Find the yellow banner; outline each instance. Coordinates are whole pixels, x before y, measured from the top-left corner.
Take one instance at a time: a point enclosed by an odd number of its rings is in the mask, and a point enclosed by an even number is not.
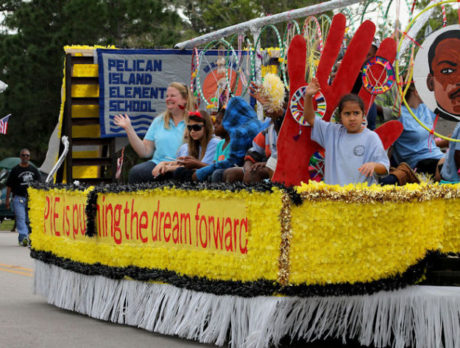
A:
[[[98,194],[97,207],[97,229],[98,237],[102,242],[120,244],[133,244],[156,245],[203,250],[209,250],[226,253],[233,253],[243,255],[247,254],[248,248],[248,221],[245,202],[240,199],[228,199],[224,200],[200,198],[200,195],[177,198],[170,195],[157,195],[153,197],[131,194],[108,194]]]
[[[87,264],[100,264],[111,267],[123,267],[134,266],[145,268],[174,271],[183,275],[205,277],[209,279],[252,281],[263,279],[274,281],[278,279],[281,238],[280,208],[282,204],[282,192],[276,189],[271,192],[262,192],[207,190],[198,191],[163,188],[133,192],[109,193],[98,192],[96,205],[92,208],[95,212],[93,237],[88,237],[86,209],[90,189],[83,191],[74,191],[70,189],[29,190],[30,217],[33,230],[32,243],[34,250],[51,252],[56,256]]]
[[[46,235],[50,235],[60,237],[67,237],[74,240],[81,239],[85,236],[87,220],[85,211],[87,198],[85,193],[77,194],[71,194],[67,191],[45,191],[43,199],[43,233]]]

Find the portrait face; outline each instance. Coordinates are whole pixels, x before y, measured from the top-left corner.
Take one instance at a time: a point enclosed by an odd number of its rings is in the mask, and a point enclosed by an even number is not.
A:
[[[431,73],[427,77],[427,86],[429,90],[433,92],[438,105],[442,110],[454,115],[460,115],[460,37],[458,38],[446,38],[438,43],[434,51],[434,55],[430,69]]]
[[[455,121],[460,122],[460,24],[455,24],[444,27],[430,34],[423,42],[417,53],[414,61],[413,78],[417,92],[425,105],[433,112],[446,120]]]

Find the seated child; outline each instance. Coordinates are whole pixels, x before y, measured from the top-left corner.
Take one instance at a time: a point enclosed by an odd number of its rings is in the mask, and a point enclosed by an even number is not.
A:
[[[313,78],[306,90],[304,105],[304,118],[312,127],[311,138],[325,149],[325,173],[324,180],[327,184],[336,185],[343,185],[361,183],[372,184],[378,182],[373,174],[384,175],[388,173],[389,165],[389,159],[378,135],[363,126],[365,120],[364,103],[357,95],[349,94],[342,97],[338,104],[339,124],[326,122],[315,116],[312,98],[320,89],[317,78]]]
[[[204,167],[212,163],[214,156],[217,144],[221,140],[213,136],[213,130],[211,118],[206,111],[200,110],[201,111],[190,112],[188,116],[186,129],[185,133],[186,143],[180,146],[177,153],[177,160],[168,162],[160,162],[152,171],[153,176],[158,180],[171,178],[173,174],[171,174],[179,168],[184,168],[192,170]]]
[[[260,86],[256,85],[253,81],[250,87],[251,96],[255,98],[262,106],[265,114],[270,120],[268,128],[257,134],[252,142],[252,146],[245,155],[244,167],[236,167],[227,169],[224,174],[224,181],[228,183],[238,181],[242,181],[246,184],[259,182],[265,179],[271,179],[276,168],[277,160],[277,145],[278,133],[282,124],[285,112],[285,90],[283,82],[277,75],[269,73],[265,75],[264,83]]]
[[[196,170],[191,179],[197,181],[204,181],[208,179],[216,169],[224,169],[232,167],[236,165],[242,165],[245,154],[247,150],[251,145],[252,139],[261,130],[261,125],[253,108],[241,97],[232,97],[229,101],[222,122],[223,126],[229,134],[231,140],[229,146],[229,155],[227,159],[209,165]]]
[[[225,112],[225,108],[221,108],[217,113],[214,125],[214,134],[218,137],[222,139],[217,145],[213,162],[214,163],[227,159],[230,153],[230,137],[228,133],[223,126],[222,123]],[[222,182],[223,178],[222,177],[225,169],[216,169],[211,175],[208,179],[212,182]]]
[[[407,107],[403,104],[401,111],[400,121],[403,125],[404,129],[401,135],[394,144],[393,149],[393,157],[397,163],[405,162],[419,173],[429,174],[439,181],[439,175],[438,166],[444,162],[444,154],[438,146],[431,134],[418,123],[410,113]],[[434,122],[436,116],[423,102],[415,87],[413,81],[409,87],[406,96],[406,101],[419,120],[429,128],[433,128]]]
[[[454,182],[460,182],[460,173],[459,175],[460,167],[460,142],[452,142],[452,140],[449,144],[449,149],[444,163],[441,170],[441,179],[445,181]],[[460,121],[454,130],[453,134],[452,134],[451,138],[456,139],[460,139]]]
[[[259,182],[265,179],[271,179],[276,168],[277,156],[276,143],[281,122],[274,123],[271,123],[268,128],[257,134],[252,143],[252,147],[246,153],[244,165],[243,167],[237,167],[226,169],[224,173],[224,181],[230,183],[238,181],[242,181],[246,184]]]

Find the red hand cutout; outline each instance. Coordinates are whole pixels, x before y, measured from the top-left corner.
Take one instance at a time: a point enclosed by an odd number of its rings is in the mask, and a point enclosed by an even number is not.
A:
[[[346,19],[342,13],[334,16],[317,71],[317,77],[321,87],[321,91],[327,101],[327,108],[323,119],[328,121],[342,96],[350,92],[365,60],[373,39],[375,31],[375,25],[369,21],[365,21],[358,29],[350,43],[332,84],[328,83],[329,76],[338,56],[343,40],[346,24]],[[279,134],[277,146],[278,156],[277,168],[272,179],[275,182],[283,183],[288,186],[298,185],[302,182],[309,182],[308,166],[310,157],[321,148],[317,143],[311,140],[311,127],[300,126],[293,118],[288,106],[282,127]],[[299,87],[305,86],[306,44],[303,36],[297,35],[292,40],[288,52],[288,70],[290,82],[290,99]]]

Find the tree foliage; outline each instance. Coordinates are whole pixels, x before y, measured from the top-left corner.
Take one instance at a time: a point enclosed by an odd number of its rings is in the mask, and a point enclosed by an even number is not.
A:
[[[10,86],[0,97],[0,117],[9,113],[13,115],[9,120],[8,135],[0,135],[0,158],[8,156],[16,156],[21,148],[28,147],[31,151],[35,163],[41,163],[45,156],[49,137],[57,121],[59,112],[64,59],[63,46],[68,45],[114,45],[118,47],[137,48],[153,48],[172,47],[176,43],[197,35],[270,14],[274,14],[306,6],[317,1],[285,0],[262,0],[258,1],[240,0],[102,0],[0,0],[0,10],[4,15],[1,25],[3,30],[0,34],[0,79]]]
[[[420,43],[423,43],[424,39],[433,32],[442,28],[443,26],[443,21],[442,6],[438,5],[433,8],[433,12],[430,16],[429,20],[425,24],[418,34],[417,39]],[[446,14],[446,25],[458,24],[458,15],[457,8],[449,4],[445,4],[444,6]],[[422,0],[419,2],[417,2],[416,7],[419,11],[425,8],[429,5],[434,4],[428,0]],[[417,11],[414,12],[418,13]]]
[[[0,2],[0,10],[6,11],[2,25],[7,29],[1,34],[0,47],[0,79],[10,86],[0,97],[0,115],[13,114],[9,122],[8,135],[0,135],[0,158],[17,155],[21,147],[29,147],[36,163],[41,163],[45,156],[49,137],[58,119],[63,71],[64,55],[63,46],[72,44],[87,45],[115,45],[119,47],[136,47],[141,48],[170,47],[181,38],[182,21],[176,13],[167,7],[165,2],[159,0],[34,0],[28,1],[11,0]]]
[[[277,1],[273,0],[261,0],[257,1],[247,0],[177,0],[174,2],[178,7],[182,8],[184,13],[190,22],[194,32],[201,34],[210,32],[256,18],[304,7],[321,2],[317,0],[301,1],[303,0],[281,0]]]

